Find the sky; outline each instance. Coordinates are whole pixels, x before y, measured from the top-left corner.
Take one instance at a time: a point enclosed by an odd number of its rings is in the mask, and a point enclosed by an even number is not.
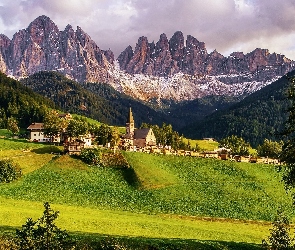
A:
[[[247,53],[257,48],[269,49],[271,53],[275,52],[284,55],[289,58],[295,60],[295,0],[0,0],[0,33],[4,34],[11,39],[14,33],[27,27],[37,16],[44,15],[50,17],[60,30],[64,30],[67,24],[73,25],[74,29],[79,25],[97,44],[103,50],[110,49],[114,52],[116,57],[130,44],[134,49],[139,37],[146,36],[150,42],[157,42],[161,34],[165,33],[169,40],[176,31],[182,31],[185,36],[190,35],[205,43],[208,51],[216,50],[226,56],[235,51],[240,51]]]

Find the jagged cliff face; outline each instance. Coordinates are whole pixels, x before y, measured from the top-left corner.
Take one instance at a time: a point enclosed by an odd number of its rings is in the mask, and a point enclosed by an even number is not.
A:
[[[19,30],[10,41],[5,35],[0,35],[0,70],[5,73],[13,76],[17,78],[26,77],[38,71],[49,71],[53,70],[58,71],[70,78],[80,82],[87,81],[95,82],[100,81],[106,82],[108,77],[107,73],[108,67],[114,62],[114,56],[112,52],[100,50],[93,40],[78,26],[75,32],[69,24],[64,31],[59,31],[58,27],[46,16],[40,16],[31,23],[27,29]]]
[[[235,74],[256,73],[258,78],[263,76],[259,76],[259,72],[264,71],[263,74],[269,78],[284,74],[293,68],[293,62],[282,55],[274,53],[270,54],[268,50],[264,49],[257,49],[247,54],[240,52],[234,52],[229,57],[225,57],[216,51],[216,50],[208,54],[205,43],[199,41],[192,36],[188,35],[185,44],[182,32],[178,31],[168,40],[165,34],[161,35],[159,41],[155,44],[149,43],[146,37],[140,37],[134,51],[129,45],[126,50],[122,52],[118,58],[120,68],[130,74],[147,74],[155,76],[159,76],[168,77],[180,72],[190,75],[210,75],[210,76]],[[269,70],[271,66],[272,70]]]
[[[185,40],[182,32],[177,31],[169,40],[165,34],[161,35],[159,41],[150,43],[146,37],[140,37],[134,49],[129,45],[119,56],[115,61],[112,50],[102,51],[91,38],[79,26],[75,31],[70,24],[61,32],[51,19],[45,16],[40,16],[33,21],[27,29],[21,30],[15,34],[11,40],[4,35],[0,35],[0,71],[17,78],[23,78],[40,71],[57,71],[78,82],[107,82],[117,90],[133,97],[149,102],[168,100],[177,101],[190,100],[208,95],[245,96],[269,84],[294,68],[294,62],[279,54],[270,54],[268,50],[262,49],[257,49],[247,54],[240,52],[235,52],[226,58],[215,50],[209,54],[204,43],[189,35]]]

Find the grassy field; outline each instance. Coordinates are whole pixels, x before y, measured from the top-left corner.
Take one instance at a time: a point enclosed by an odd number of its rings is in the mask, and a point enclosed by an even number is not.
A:
[[[132,168],[126,169],[117,169],[90,167],[75,158],[65,155],[54,155],[51,151],[59,152],[60,148],[39,144],[27,144],[9,139],[0,139],[0,158],[11,158],[20,164],[25,175],[17,181],[9,184],[0,184],[0,224],[3,228],[8,227],[17,227],[24,223],[27,217],[37,218],[42,212],[42,203],[48,201],[53,204],[53,208],[60,211],[59,225],[71,232],[77,232],[83,234],[104,234],[118,236],[168,239],[177,238],[186,240],[211,241],[203,244],[226,244],[230,242],[259,244],[268,234],[270,223],[262,221],[272,221],[279,206],[284,207],[290,218],[294,217],[291,204],[291,198],[285,193],[280,174],[273,165],[238,163],[208,159],[198,159],[187,157],[168,156],[126,152],[124,154]],[[24,145],[32,149],[28,152],[22,151]],[[220,249],[235,249],[233,248],[216,248]],[[237,249],[243,249],[239,244]]]
[[[173,215],[158,214],[154,215],[141,214],[124,211],[103,210],[92,208],[81,207],[57,204],[52,204],[52,208],[60,212],[60,216],[57,221],[57,225],[63,229],[67,229],[70,232],[105,235],[120,236],[171,239],[193,239],[215,241],[234,242],[255,243],[259,244],[268,233],[269,224],[265,223],[229,220],[210,220],[203,218]],[[42,203],[29,201],[16,200],[0,198],[0,221],[2,226],[18,227],[25,222],[25,218],[29,218],[37,219],[41,215],[43,210]]]
[[[195,148],[197,144],[201,150],[207,150],[209,151],[214,150],[218,148],[218,142],[214,141],[204,140],[195,140],[184,138],[184,142],[187,143],[188,143],[189,140],[189,144],[190,142],[192,148]]]

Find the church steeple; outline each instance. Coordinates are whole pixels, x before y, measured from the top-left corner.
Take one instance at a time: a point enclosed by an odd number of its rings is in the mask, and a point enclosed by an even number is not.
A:
[[[127,123],[131,124],[129,123],[134,123],[134,120],[131,107],[130,106],[129,113],[129,114],[127,122]]]
[[[134,133],[134,120],[131,107],[130,106],[128,118],[126,124],[126,134],[130,136],[131,137],[133,137]]]

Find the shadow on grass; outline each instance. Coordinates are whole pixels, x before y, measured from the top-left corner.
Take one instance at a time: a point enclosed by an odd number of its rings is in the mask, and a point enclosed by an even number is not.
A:
[[[18,229],[20,228],[9,226],[1,225],[0,228],[0,235],[5,235],[14,236],[17,228]]]
[[[141,188],[141,183],[136,173],[132,167],[128,167],[130,168],[121,169],[120,171],[122,171],[123,176],[127,183],[131,186],[137,189],[137,188]]]
[[[186,250],[196,250],[194,249],[203,250],[256,250],[261,249],[261,245],[249,243],[239,242],[213,241],[205,241],[190,239],[176,239],[156,238],[134,237],[110,236],[108,235],[84,233],[76,232],[72,232],[71,235],[76,242],[80,242],[80,244],[85,244],[91,247],[90,249],[102,249],[97,246],[106,248],[112,246],[120,246],[124,249],[131,249],[160,250],[164,249],[179,250],[185,249]]]
[[[202,250],[256,250],[261,249],[261,245],[251,243],[237,242],[215,241],[205,241],[190,239],[176,239],[156,238],[112,236],[94,233],[74,232],[68,232],[72,241],[78,246],[88,247],[90,248],[82,248],[85,249],[115,249],[110,247],[119,246],[124,247],[131,250],[135,249],[156,250],[168,249],[173,250],[180,250],[184,249],[189,250],[196,250],[194,249]],[[17,227],[5,226],[0,226],[0,236],[5,235],[10,237],[14,237]]]
[[[46,146],[41,148],[34,149],[31,151],[37,154],[47,154],[51,153],[56,154],[61,154],[64,152],[61,149],[56,146],[52,145],[48,145],[50,146]]]

